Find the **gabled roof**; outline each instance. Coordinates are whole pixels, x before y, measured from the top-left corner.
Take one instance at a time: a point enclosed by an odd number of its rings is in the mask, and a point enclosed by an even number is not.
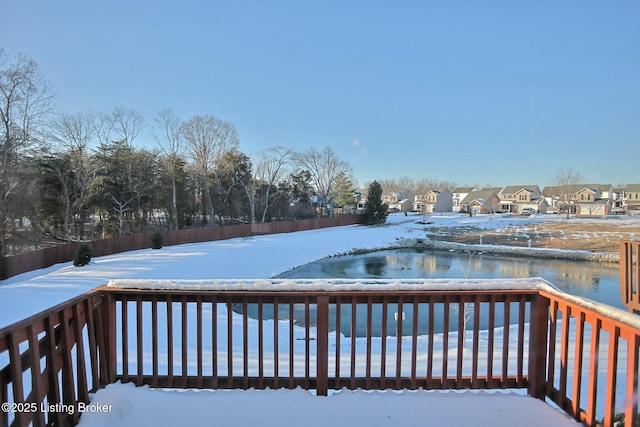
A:
[[[461,202],[461,204],[469,204],[476,200],[483,204],[487,200],[493,195],[497,196],[497,192],[491,188],[487,190],[473,191],[468,194]]]
[[[628,184],[626,187],[626,192],[640,192],[640,184]]]
[[[457,187],[452,190],[452,193],[469,193],[473,191],[474,191],[475,187]]]
[[[518,192],[523,189],[531,193],[539,186],[535,185],[511,185],[513,186],[508,186],[503,188],[500,193],[503,194],[514,194]]]
[[[574,185],[552,186],[543,187],[542,194],[548,197],[551,196],[563,194],[574,194],[581,191],[586,188],[590,189],[594,191],[609,191],[612,185],[608,184],[576,184]]]

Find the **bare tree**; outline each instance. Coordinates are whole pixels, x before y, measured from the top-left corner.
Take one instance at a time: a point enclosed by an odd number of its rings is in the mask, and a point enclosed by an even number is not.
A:
[[[86,213],[84,207],[86,203],[92,178],[91,169],[87,149],[94,135],[94,129],[91,124],[89,115],[83,113],[77,114],[63,114],[57,116],[50,122],[48,136],[54,158],[64,157],[68,161],[62,162],[51,162],[47,164],[58,179],[62,189],[61,195],[64,212],[64,230],[68,239],[71,235],[71,217],[77,215],[77,221],[76,225],[77,237],[81,238]]]
[[[575,204],[575,195],[580,190],[579,186],[583,181],[583,175],[578,171],[571,168],[557,171],[553,178],[553,185],[558,187],[560,201],[566,210],[567,220],[570,216],[571,206]]]
[[[170,109],[163,109],[157,116],[155,120],[156,128],[152,131],[157,144],[161,149],[167,158],[167,162],[172,186],[172,226],[176,231],[178,228],[177,196],[176,173],[176,169],[182,148],[182,136],[181,134],[182,122]]]
[[[14,173],[17,169],[23,154],[39,142],[39,128],[46,116],[51,110],[53,95],[48,83],[42,78],[39,67],[36,62],[22,55],[9,56],[0,48],[0,258],[6,256],[6,239],[10,224],[8,200],[18,187],[18,181]]]
[[[293,152],[291,149],[286,149],[282,147],[274,147],[263,151],[258,154],[255,164],[255,177],[264,190],[262,207],[263,207],[261,222],[265,222],[268,209],[274,204],[275,200],[273,193],[278,182],[283,181],[286,174],[286,167],[292,158]]]
[[[209,223],[213,222],[215,212],[211,192],[210,178],[215,172],[216,165],[225,153],[237,148],[239,144],[236,129],[231,123],[211,115],[201,116],[196,115],[183,124],[181,130],[186,146],[202,180],[208,211]]]
[[[313,148],[301,153],[296,153],[294,157],[300,168],[304,169],[309,171],[317,193],[320,198],[320,206],[325,208],[331,200],[333,193],[333,186],[337,178],[342,174],[350,175],[352,168],[348,161],[340,159],[330,147],[325,147],[321,152]]]
[[[120,106],[118,106],[111,112],[110,117],[113,131],[119,140],[123,140],[131,150],[133,147],[133,142],[145,125],[144,117],[138,112],[134,110]]]

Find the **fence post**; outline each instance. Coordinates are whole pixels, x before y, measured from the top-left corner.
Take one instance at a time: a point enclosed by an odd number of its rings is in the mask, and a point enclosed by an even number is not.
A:
[[[318,296],[316,301],[317,307],[317,315],[316,362],[316,392],[317,396],[327,396],[328,392],[328,357],[329,353],[328,349],[329,317],[329,296]]]
[[[547,336],[550,300],[538,294],[533,299],[531,303],[530,314],[530,320],[528,362],[528,394],[535,398],[544,400],[546,393],[546,384],[547,340]],[[548,355],[549,359],[556,355]]]

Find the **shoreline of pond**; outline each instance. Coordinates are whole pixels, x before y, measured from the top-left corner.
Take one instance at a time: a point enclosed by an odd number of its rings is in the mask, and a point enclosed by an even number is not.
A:
[[[396,249],[439,250],[462,252],[480,253],[506,255],[520,257],[533,257],[543,259],[551,259],[575,261],[584,261],[607,264],[620,264],[620,253],[610,253],[540,248],[490,245],[468,244],[426,239],[412,238],[405,238],[399,239],[397,243],[385,247],[369,248],[359,248],[343,253],[333,255],[329,258],[345,255],[356,255]]]

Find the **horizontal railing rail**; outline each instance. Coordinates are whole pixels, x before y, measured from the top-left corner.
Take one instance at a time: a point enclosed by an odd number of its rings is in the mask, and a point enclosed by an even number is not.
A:
[[[380,281],[251,281],[149,282],[115,282],[28,319],[0,330],[0,398],[12,410],[0,413],[0,425],[73,425],[79,420],[81,404],[89,402],[89,393],[117,380],[163,388],[305,388],[323,396],[337,389],[524,389],[531,396],[553,402],[583,424],[613,426],[615,414],[622,412],[630,424],[637,421],[638,363],[640,323],[634,315],[564,294],[539,279],[504,281],[432,281],[426,280]],[[29,411],[33,403],[43,410]],[[67,411],[57,410],[56,403]]]

